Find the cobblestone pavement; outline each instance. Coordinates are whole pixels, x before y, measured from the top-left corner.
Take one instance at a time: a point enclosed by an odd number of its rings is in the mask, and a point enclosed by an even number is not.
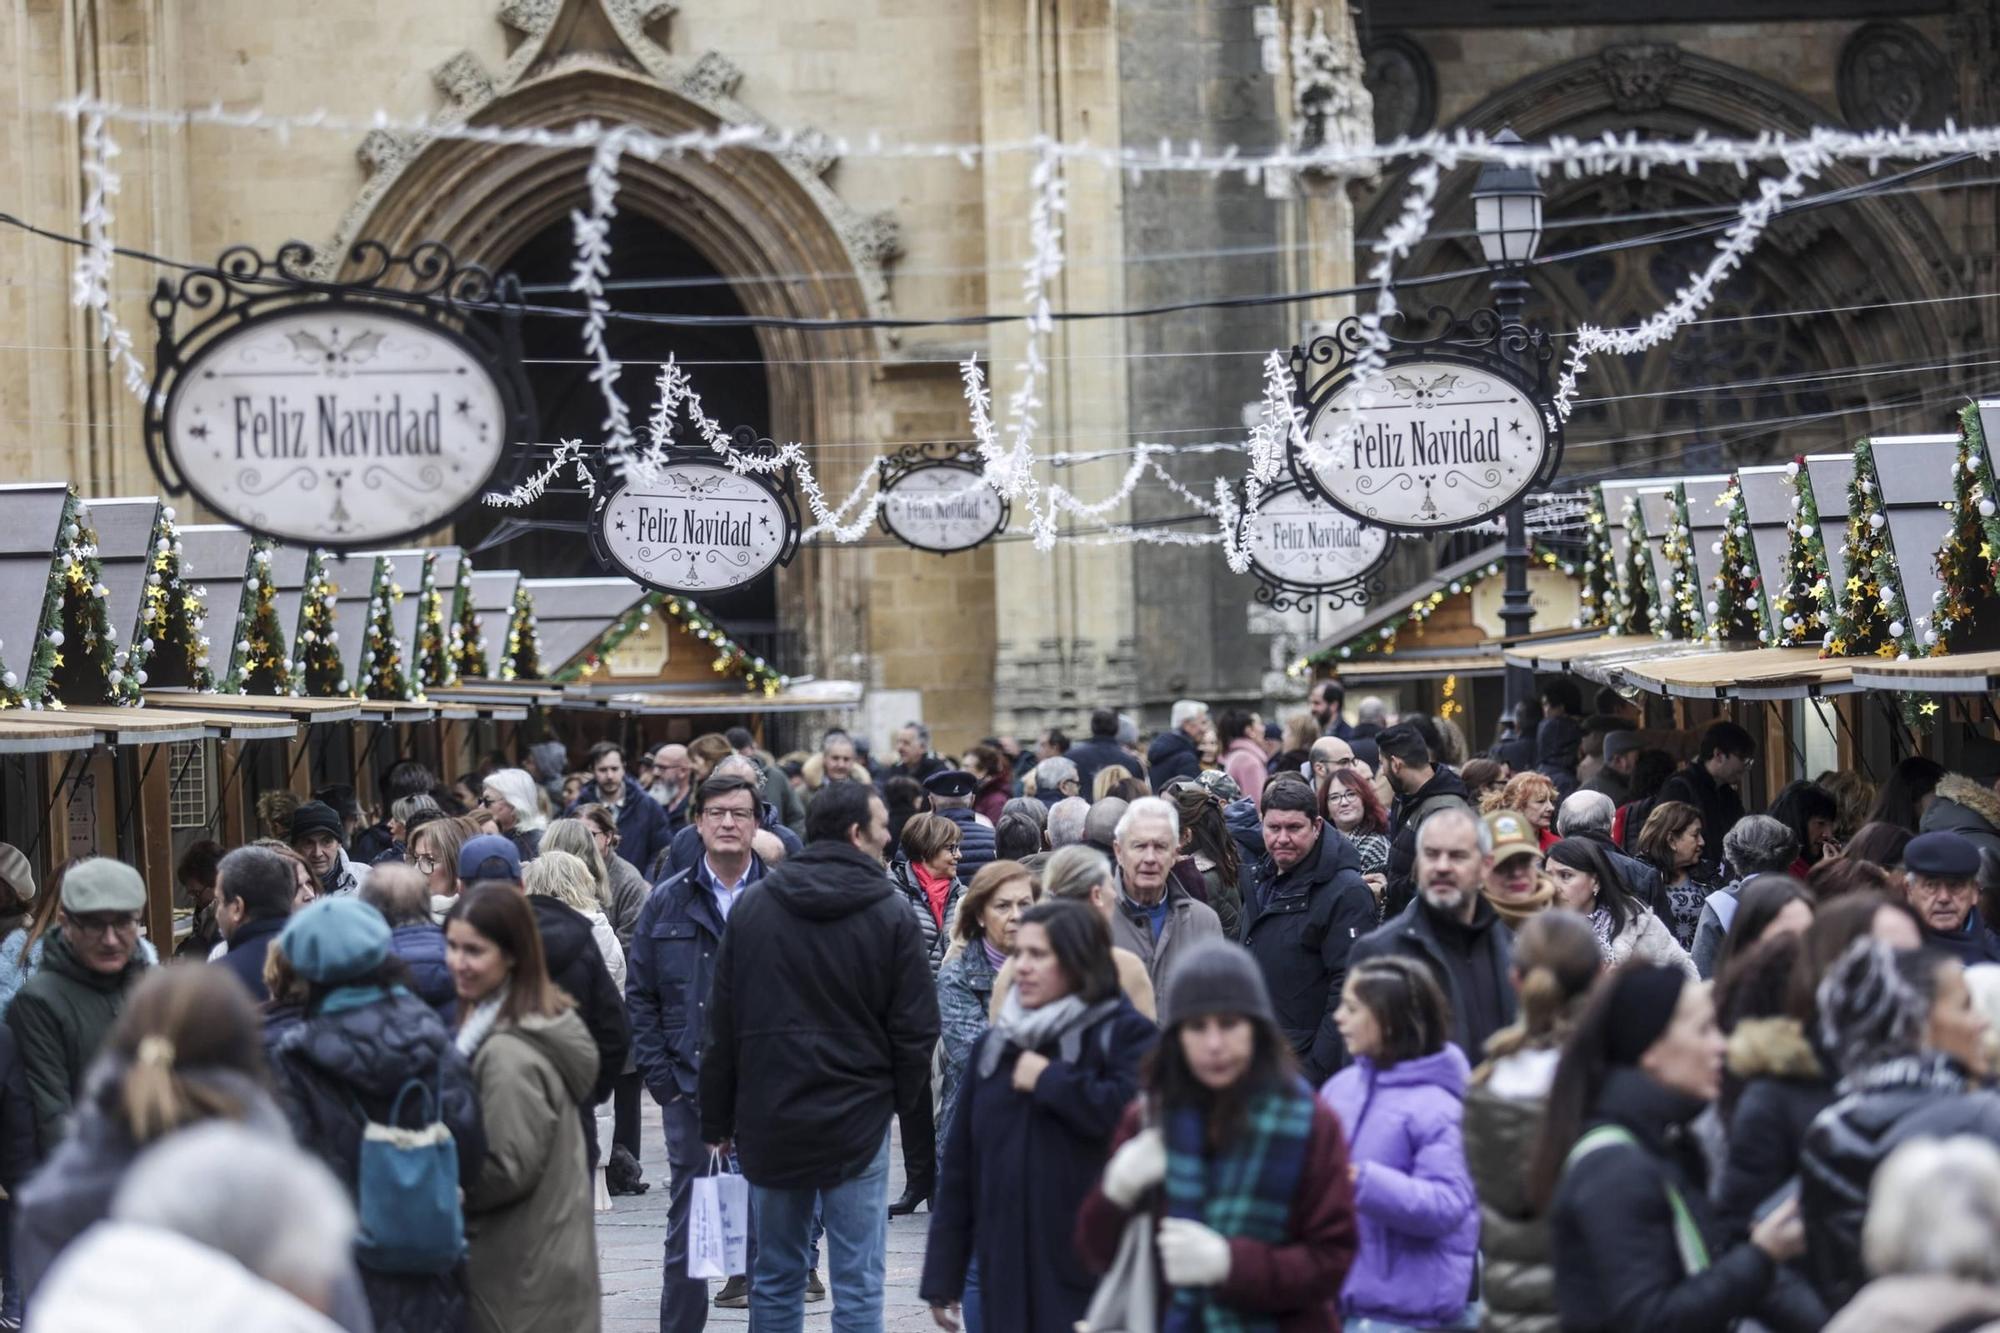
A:
[[[657,1106],[645,1100],[643,1164],[651,1188],[644,1196],[614,1198],[612,1212],[596,1215],[597,1238],[603,1299],[603,1329],[608,1333],[656,1333],[666,1221],[666,1165],[663,1135]],[[913,1217],[897,1218],[889,1223],[885,1329],[890,1333],[935,1333],[935,1325],[917,1295],[929,1213],[922,1210]],[[748,1311],[710,1308],[710,1329],[740,1329],[748,1326]],[[807,1305],[806,1329],[811,1333],[828,1331],[832,1298],[825,1302]],[[904,1185],[899,1143],[892,1147],[891,1199],[900,1196]]]

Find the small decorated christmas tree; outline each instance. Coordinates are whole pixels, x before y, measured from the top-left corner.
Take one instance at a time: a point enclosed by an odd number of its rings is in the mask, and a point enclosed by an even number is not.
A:
[[[293,693],[295,679],[285,648],[284,634],[277,608],[277,591],[271,568],[273,546],[268,540],[258,540],[252,544],[238,615],[240,636],[233,646],[223,688],[225,693],[277,696]]]
[[[1591,487],[1588,496],[1583,563],[1583,583],[1579,592],[1580,610],[1576,623],[1579,627],[1610,627],[1613,623],[1617,612],[1616,560],[1602,487]]]
[[[214,688],[208,663],[209,638],[203,633],[206,617],[206,589],[189,583],[183,570],[183,551],[173,507],[162,506],[156,519],[141,606],[141,639],[128,650],[126,667],[139,683],[207,690]]]
[[[1810,474],[1802,456],[1796,456],[1784,469],[1794,489],[1791,518],[1787,522],[1786,556],[1783,570],[1778,571],[1778,590],[1770,600],[1775,622],[1775,646],[1832,648],[1833,598],[1822,529]]]
[[[1614,627],[1616,633],[1628,635],[1645,635],[1652,632],[1653,608],[1656,598],[1652,571],[1646,547],[1645,524],[1635,496],[1628,493],[1624,499],[1622,521],[1627,533],[1627,552],[1618,579],[1618,596]]]
[[[373,573],[368,611],[368,622],[360,660],[361,685],[359,697],[387,701],[408,701],[412,696],[409,678],[404,667],[404,647],[394,623],[394,609],[404,596],[404,590],[394,582],[394,563],[389,557],[377,557]]]
[[[461,560],[458,588],[456,593],[450,644],[454,677],[459,680],[488,678],[490,670],[483,633],[483,621],[476,608],[473,590],[473,569],[469,557]]]
[[[536,680],[542,678],[543,669],[540,657],[541,643],[531,593],[523,586],[517,586],[507,628],[506,657],[501,670],[502,680]]]
[[[1933,651],[1966,650],[1975,611],[1992,612],[2000,620],[2000,517],[1999,490],[1989,458],[1977,403],[1967,405],[1961,414],[1962,430],[1954,475],[1954,498],[1944,504],[1953,517],[1952,526],[1936,556],[1936,570],[1943,588],[1930,625],[1920,625],[1919,643]]]
[[[1750,532],[1748,512],[1739,483],[1732,477],[1716,504],[1725,511],[1723,534],[1716,544],[1721,566],[1711,584],[1707,606],[1708,636],[1712,642],[1763,640],[1761,626],[1766,623],[1767,612],[1763,600],[1763,582]]]
[[[342,698],[350,692],[350,683],[339,651],[335,615],[339,591],[330,574],[330,562],[327,551],[316,549],[309,554],[305,573],[297,658],[294,672],[298,692],[308,698]]]
[[[1827,650],[1831,656],[1872,655],[1887,658],[1912,655],[1916,645],[1906,609],[1900,603],[1901,582],[1882,504],[1870,443],[1865,439],[1855,443],[1853,475],[1849,487],[1849,517],[1845,548],[1848,573]]]
[[[139,702],[139,687],[118,664],[117,632],[109,621],[95,535],[86,509],[72,487],[66,495],[51,560],[34,644],[15,658],[29,663],[25,680],[13,670],[0,671],[0,708],[129,705]]]
[[[1703,627],[1699,597],[1699,575],[1695,568],[1691,544],[1691,529],[1686,508],[1684,488],[1676,484],[1668,499],[1666,531],[1661,535],[1661,554],[1668,573],[1668,585],[1660,614],[1656,619],[1656,630],[1662,639],[1691,640],[1702,636]]]
[[[437,586],[437,554],[432,550],[423,556],[417,606],[415,664],[411,674],[419,692],[455,684],[457,677],[455,661],[450,646],[446,603]]]

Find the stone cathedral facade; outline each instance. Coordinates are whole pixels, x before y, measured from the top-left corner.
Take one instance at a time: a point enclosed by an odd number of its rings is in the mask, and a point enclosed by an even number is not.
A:
[[[629,312],[859,321],[1014,311],[1027,247],[1028,156],[899,159],[839,150],[842,139],[1015,145],[1042,135],[1103,145],[1310,145],[1457,127],[1548,134],[1800,131],[1813,124],[1992,122],[1997,18],[1986,0],[1396,0],[1346,7],[1295,0],[436,0],[408,5],[254,0],[11,0],[0,33],[12,125],[0,144],[14,214],[74,234],[83,191],[78,126],[50,108],[83,92],[132,106],[329,111],[349,125],[278,132],[114,123],[123,188],[113,207],[119,243],[176,260],[210,262],[227,246],[312,242],[331,276],[351,243],[444,241],[459,258],[518,273],[534,301],[566,300],[571,211],[585,205],[586,152],[480,144],[365,127],[372,112],[505,127],[629,121],[663,134],[755,120],[797,132],[789,152],[625,160],[614,243],[612,303]],[[921,713],[947,752],[993,730],[1027,733],[1113,702],[1157,724],[1175,697],[1257,702],[1280,694],[1288,648],[1333,626],[1262,610],[1212,546],[1008,540],[944,559],[877,539],[811,546],[769,586],[713,608],[797,671],[866,681],[876,733]],[[1976,163],[1782,222],[1700,333],[1654,355],[1596,368],[1571,432],[1573,473],[1630,465],[1712,467],[1830,446],[1898,411],[1907,431],[1995,377],[1975,363],[1993,320],[1995,191],[1936,187],[1978,171]],[[1337,290],[1353,282],[1400,197],[1401,163],[1368,180],[1068,171],[1060,311],[1152,310],[1208,297]],[[878,453],[968,436],[957,363],[983,358],[1003,404],[1023,345],[1019,324],[755,329],[724,319],[699,326],[635,322],[612,330],[634,416],[644,420],[656,364],[675,355],[719,419],[811,446],[828,497],[843,499]],[[1266,352],[1352,307],[1332,299],[1062,323],[1051,340],[1037,446],[1069,456],[1042,474],[1088,503],[1118,487],[1139,442],[1185,447],[1157,461],[1197,496],[1242,467],[1238,455],[1189,447],[1241,441]],[[69,296],[73,248],[0,227],[0,471],[10,480],[73,480],[91,496],[150,492],[138,412]],[[1546,252],[1576,250],[1724,215],[1742,182],[1661,174],[1552,183]],[[1697,234],[1548,265],[1528,313],[1559,327],[1643,316],[1668,299],[1706,242]],[[602,411],[571,319],[540,318],[523,333],[546,443],[595,434]],[[539,575],[584,573],[577,495],[524,515],[473,514],[448,537]],[[1468,169],[1441,193],[1437,229],[1405,273],[1472,268]],[[1135,530],[1212,531],[1169,485],[1150,474],[1104,521]],[[115,269],[116,313],[148,354],[153,265],[127,257]],[[1481,279],[1414,290],[1405,305],[1480,303]],[[1751,379],[1790,381],[1729,398],[1678,391]],[[1842,168],[1815,185],[1819,193],[1867,180]],[[1813,374],[1896,367],[1908,373],[1814,380]],[[1833,319],[1786,318],[1796,309],[1843,310]]]

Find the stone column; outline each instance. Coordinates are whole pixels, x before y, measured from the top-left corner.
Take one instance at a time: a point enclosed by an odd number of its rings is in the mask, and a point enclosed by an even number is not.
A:
[[[1074,728],[1094,705],[1124,703],[1132,697],[1132,548],[1064,540],[1049,552],[1015,539],[998,544],[993,555],[997,626],[995,724],[1026,736],[1052,723]],[[1040,133],[1069,142],[1119,143],[1118,20],[1112,7],[1088,4],[1021,5],[1010,0],[986,0],[982,13],[982,128],[986,143],[1020,142]],[[1124,327],[1118,320],[1058,325],[1044,348],[1049,367],[1035,414],[1038,453],[1121,447],[1125,442]],[[1067,265],[1049,297],[1055,309],[1104,309],[1123,305],[1122,177],[1092,165],[1073,164],[1065,169],[1069,209],[1060,219]],[[988,307],[996,312],[1018,308],[1023,260],[1028,257],[1031,155],[1013,152],[984,160]],[[993,328],[986,355],[997,420],[1002,420],[1023,348],[1024,329],[1018,324]],[[1038,470],[1037,476],[1091,501],[1112,492],[1126,468],[1124,458]],[[1126,518],[1123,505],[1100,520],[1064,520],[1064,532]],[[1012,532],[1027,532],[1027,506],[1016,500]]]

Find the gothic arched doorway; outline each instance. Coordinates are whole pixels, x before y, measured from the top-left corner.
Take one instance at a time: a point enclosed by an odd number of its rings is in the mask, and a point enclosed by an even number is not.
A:
[[[659,366],[672,357],[696,376],[705,411],[727,428],[746,425],[765,435],[770,431],[770,388],[756,332],[748,327],[647,324],[614,318],[606,328],[607,347],[624,366],[618,388],[631,420],[641,431],[653,410]],[[619,313],[741,317],[747,312],[732,283],[676,231],[634,211],[614,218],[609,237],[616,263],[611,295]],[[591,502],[570,473],[559,478],[529,512],[483,509],[458,525],[457,540],[488,566],[516,568],[535,578],[607,573],[578,534],[590,517]],[[565,439],[600,440],[606,405],[580,341],[577,318],[531,314],[522,320],[523,355],[541,426],[537,439],[545,447]],[[566,221],[549,224],[497,267],[517,276],[529,306],[580,307],[568,289],[574,255],[573,228]],[[777,630],[776,580],[766,579],[734,593],[704,598],[703,604],[739,634],[765,645]]]

